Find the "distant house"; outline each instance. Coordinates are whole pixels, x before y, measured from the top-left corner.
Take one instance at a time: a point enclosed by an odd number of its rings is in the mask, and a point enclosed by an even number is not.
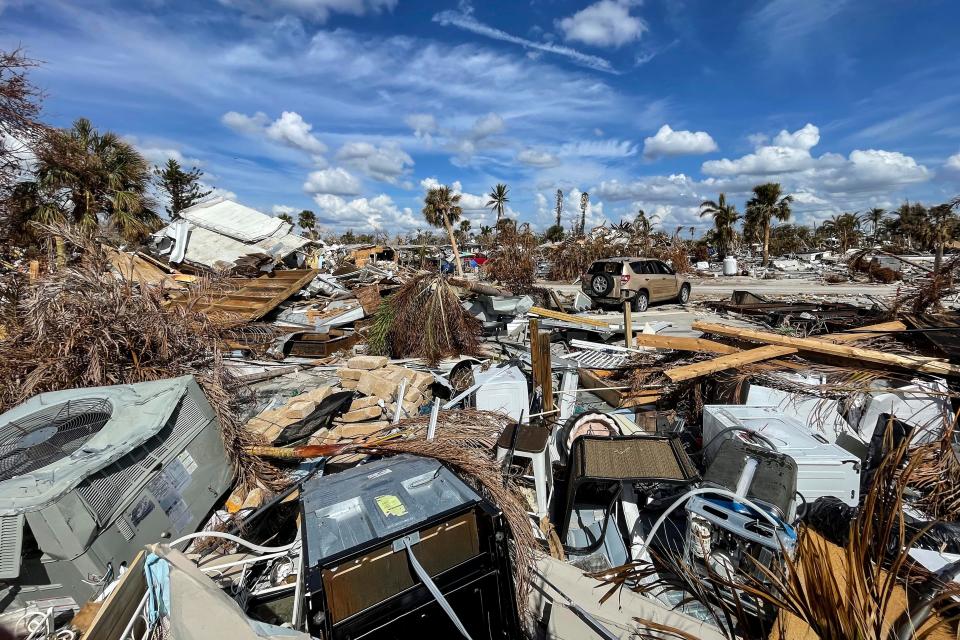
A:
[[[297,251],[313,241],[291,232],[294,226],[284,221],[228,199],[216,198],[195,205],[180,212],[179,217],[153,235],[153,252],[172,264],[187,267],[223,270],[254,269],[268,271],[281,262],[290,267],[301,266],[304,256]]]

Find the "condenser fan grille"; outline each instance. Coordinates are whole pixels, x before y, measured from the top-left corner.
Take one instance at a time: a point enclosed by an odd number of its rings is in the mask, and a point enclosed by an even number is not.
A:
[[[0,426],[0,482],[36,470],[69,456],[106,425],[112,414],[112,406],[108,400],[88,398],[67,401],[44,409],[24,418]]]

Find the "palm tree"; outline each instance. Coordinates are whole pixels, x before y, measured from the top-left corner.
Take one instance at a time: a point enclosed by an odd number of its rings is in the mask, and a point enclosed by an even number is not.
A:
[[[486,204],[491,210],[496,212],[497,216],[496,221],[499,223],[503,215],[506,205],[509,201],[508,193],[510,188],[505,184],[497,183],[488,195],[490,198]]]
[[[302,210],[298,215],[298,224],[302,229],[306,230],[311,238],[314,238],[316,223],[316,215],[311,210]]]
[[[459,204],[462,195],[454,193],[446,186],[441,186],[430,189],[425,198],[425,203],[422,212],[429,225],[437,227],[445,227],[449,238],[454,256],[456,272],[458,276],[463,276],[463,269],[458,247],[454,233],[452,224],[458,221],[462,215],[462,209]]]
[[[638,238],[642,240],[642,244],[645,257],[649,252],[650,238],[652,229],[652,225],[645,213],[644,209],[638,209],[638,213],[633,222],[633,232]]]
[[[855,244],[857,239],[860,235],[861,218],[857,214],[848,212],[834,215],[823,224],[822,229],[826,232],[832,233],[838,239],[840,252],[844,253]]]
[[[293,225],[294,221],[291,215],[287,213],[279,213],[276,217],[281,220],[289,224]]]
[[[960,199],[955,199],[951,202],[931,207],[929,211],[932,230],[932,238],[935,249],[934,273],[939,273],[942,261],[944,245],[953,237],[953,233],[957,223],[957,219],[953,209],[960,204]]]
[[[30,194],[28,216],[40,222],[70,221],[89,233],[96,230],[102,218],[129,240],[140,240],[160,225],[161,220],[153,210],[153,202],[148,195],[151,176],[149,164],[131,145],[112,132],[99,133],[86,118],[79,118],[70,129],[51,131],[46,140],[36,150],[36,163],[33,183],[22,183],[21,192]]]
[[[898,208],[895,231],[907,239],[907,246],[912,249],[915,240],[922,248],[926,246],[932,235],[929,213],[922,204],[905,202]]]
[[[885,210],[881,208],[872,208],[865,214],[864,218],[872,224],[872,241],[875,245],[877,243],[879,229],[886,214]]]
[[[747,219],[755,223],[762,233],[763,241],[763,254],[762,265],[767,266],[769,262],[769,243],[771,222],[774,218],[784,222],[790,219],[791,211],[790,205],[793,201],[793,195],[783,195],[780,183],[766,183],[755,186],[753,190],[754,196],[746,203],[746,213]]]
[[[741,218],[734,204],[728,204],[724,193],[720,193],[716,201],[708,200],[701,203],[700,208],[700,218],[708,215],[712,216],[714,225],[715,235],[717,240],[719,257],[723,259],[732,243],[735,223]]]
[[[563,194],[562,190],[558,189],[556,193],[556,204],[555,208],[556,218],[555,226],[561,227],[562,230],[562,224],[561,220],[563,208]]]

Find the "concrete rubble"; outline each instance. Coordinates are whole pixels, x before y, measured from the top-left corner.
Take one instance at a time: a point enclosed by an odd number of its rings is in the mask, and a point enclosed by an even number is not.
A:
[[[461,279],[443,275],[449,256],[439,247],[415,260],[416,247],[334,246],[295,235],[235,203],[219,200],[190,211],[156,235],[148,254],[112,252],[112,277],[156,291],[180,310],[202,305],[209,322],[229,329],[218,336],[218,359],[235,385],[232,407],[244,445],[232,451],[225,416],[192,376],[173,377],[175,391],[158,382],[54,391],[0,414],[0,577],[3,581],[2,619],[22,638],[303,638],[410,637],[423,629],[466,638],[811,637],[817,628],[804,594],[827,592],[826,575],[848,584],[890,580],[888,598],[873,605],[888,620],[884,637],[911,637],[913,628],[954,635],[960,571],[960,464],[955,445],[960,359],[938,332],[959,328],[950,291],[921,313],[903,306],[934,277],[923,263],[874,251],[838,256],[826,250],[778,257],[767,267],[744,255],[729,276],[720,263],[699,259],[689,269],[694,296],[685,304],[596,309],[580,282],[544,282],[551,254],[545,251],[534,288],[514,292],[473,272]],[[26,498],[43,474],[64,475],[69,464],[77,477],[44,503]],[[202,275],[215,268],[233,272],[229,291],[199,292]],[[145,432],[140,440],[110,439],[110,418],[123,410],[126,432]],[[70,567],[77,580],[28,568],[49,562],[54,547],[58,567]]]

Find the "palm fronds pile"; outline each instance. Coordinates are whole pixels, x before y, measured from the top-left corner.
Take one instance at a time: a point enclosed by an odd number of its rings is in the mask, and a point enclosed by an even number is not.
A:
[[[547,257],[552,261],[549,276],[550,280],[559,281],[571,281],[582,275],[589,267],[592,262],[599,259],[617,256],[623,252],[623,247],[613,244],[604,236],[592,237],[573,237],[563,240],[560,245],[552,249]]]
[[[237,407],[242,387],[224,366],[220,343],[230,335],[231,328],[211,322],[204,314],[192,311],[190,306],[166,306],[161,289],[140,285],[110,275],[108,262],[98,246],[70,230],[52,230],[79,248],[82,256],[76,263],[27,285],[19,294],[19,299],[5,320],[8,336],[0,342],[0,411],[6,411],[39,393],[65,389],[141,382],[194,374],[218,416],[226,446],[242,484],[253,487],[257,482],[270,489],[282,485],[282,476],[270,465],[242,453],[245,447],[256,443],[239,421]]]
[[[488,262],[483,265],[487,275],[504,286],[515,294],[525,294],[532,291],[536,274],[538,245],[536,237],[530,229],[528,224],[523,224],[518,228],[513,225],[501,225],[498,238],[498,245]]]
[[[460,355],[479,355],[482,324],[461,306],[460,300],[453,288],[444,277],[434,274],[420,274],[413,277],[392,295],[384,300],[375,315],[372,329],[373,341],[368,344],[372,352],[399,358],[421,358],[433,365],[443,358]]]

